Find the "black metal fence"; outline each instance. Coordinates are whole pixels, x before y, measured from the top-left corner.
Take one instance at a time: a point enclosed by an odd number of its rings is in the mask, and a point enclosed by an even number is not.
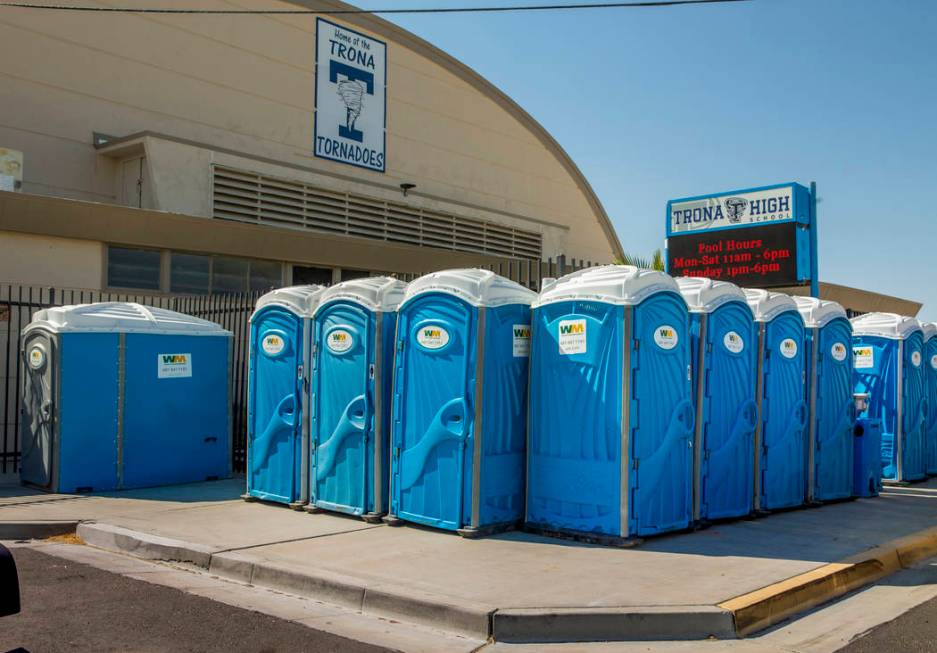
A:
[[[207,296],[179,295],[154,295],[9,284],[0,284],[0,368],[4,373],[0,380],[3,393],[0,399],[0,474],[18,472],[21,388],[23,362],[19,353],[21,331],[30,322],[35,311],[48,307],[109,301],[130,302],[172,310],[215,322],[234,334],[231,388],[232,406],[233,468],[235,472],[245,472],[247,437],[247,406],[249,339],[249,318],[260,293],[242,293]],[[561,258],[543,261],[513,260],[484,267],[539,292],[543,278],[556,277],[592,265],[587,261]],[[409,282],[420,274],[397,275]]]

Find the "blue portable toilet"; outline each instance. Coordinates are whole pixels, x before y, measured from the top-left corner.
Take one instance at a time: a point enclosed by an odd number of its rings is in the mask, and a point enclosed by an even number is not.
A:
[[[855,437],[854,452],[853,495],[857,497],[869,497],[878,496],[882,488],[881,439],[882,429],[881,420],[874,419],[858,418],[854,430]]]
[[[300,509],[308,500],[309,423],[308,415],[309,377],[313,314],[325,287],[316,285],[306,285],[278,289],[261,296],[250,319],[250,349],[248,414],[247,493],[241,498],[289,504],[294,509]]]
[[[394,388],[390,524],[404,520],[473,535],[511,527],[524,518],[524,474],[528,363],[530,344],[530,304],[537,294],[485,269],[455,269],[425,275],[410,283],[398,312]]]
[[[869,394],[869,406],[865,417],[882,421],[882,479],[903,482],[923,479],[926,475],[925,454],[925,437],[926,397],[923,352],[923,334],[919,320],[891,313],[869,313],[852,319],[855,392]]]
[[[200,481],[230,477],[232,460],[230,422],[231,333],[214,323],[171,311],[132,303],[110,302],[49,308],[36,312],[31,323],[23,330],[21,355],[24,365],[21,435],[22,449],[21,480],[48,491],[64,492],[105,491]]]
[[[361,516],[368,521],[378,521],[387,509],[388,460],[396,311],[403,298],[406,283],[389,277],[371,277],[352,280],[335,285],[321,294],[314,315],[310,461],[310,511],[324,509]]]
[[[687,307],[673,278],[663,273],[629,266],[609,265],[582,270],[547,283],[534,305],[528,455],[527,526],[537,531],[563,533],[611,544],[623,544],[630,539],[687,528],[692,520],[692,491],[694,410],[692,405],[689,320]]]
[[[826,501],[849,498],[853,495],[853,465],[856,411],[853,393],[851,344],[852,327],[842,306],[836,302],[810,297],[794,297],[806,328],[806,394],[808,406],[807,473],[807,502]]]
[[[755,434],[755,467],[754,506],[756,510],[773,510],[803,505],[806,497],[806,436],[808,409],[805,402],[804,323],[793,299],[784,294],[757,289],[744,289],[758,327],[758,341],[756,401],[759,407],[759,421]]]
[[[925,467],[927,475],[937,475],[937,323],[924,323],[922,327],[924,339],[924,364],[926,383],[926,396],[927,414],[925,438]]]
[[[754,437],[758,413],[755,401],[757,340],[753,316],[742,289],[731,283],[697,277],[683,277],[676,280],[690,313],[690,333],[695,411],[693,520],[713,520],[744,516],[752,512]]]

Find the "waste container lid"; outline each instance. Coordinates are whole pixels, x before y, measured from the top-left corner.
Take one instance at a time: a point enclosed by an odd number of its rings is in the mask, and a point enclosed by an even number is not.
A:
[[[322,294],[328,287],[317,285],[299,285],[276,289],[263,295],[257,300],[254,313],[251,318],[261,309],[267,306],[274,305],[283,307],[304,318],[311,318],[320,300]]]
[[[185,335],[211,335],[232,336],[230,332],[213,322],[169,310],[134,303],[114,302],[99,303],[51,307],[37,311],[33,316],[33,321],[24,328],[23,333],[39,328],[54,332],[143,333]]]
[[[932,323],[922,323],[922,329],[924,336],[924,340],[926,341],[935,336],[937,336],[937,323],[930,322]]]
[[[418,278],[410,283],[407,287],[402,305],[425,293],[436,292],[453,295],[475,306],[491,307],[512,304],[530,304],[536,297],[536,293],[506,278],[487,270],[479,269],[453,269],[431,273]]]
[[[699,277],[678,277],[676,281],[680,291],[691,312],[700,313],[711,313],[717,308],[731,301],[738,301],[747,305],[746,298],[741,288],[732,283]]]
[[[853,335],[858,336],[874,336],[900,340],[906,339],[916,332],[922,332],[921,322],[912,317],[899,315],[894,313],[874,312],[855,317],[850,320],[853,327]]]
[[[381,276],[377,277],[361,278],[340,283],[327,289],[319,296],[318,305],[316,311],[330,302],[340,300],[350,301],[359,304],[372,311],[380,311],[389,312],[396,311],[403,299],[407,284],[395,278]]]
[[[781,314],[788,311],[797,311],[797,305],[791,297],[782,293],[772,292],[761,289],[744,288],[744,293],[757,322],[769,322]]]
[[[822,328],[837,318],[848,319],[845,311],[841,304],[830,300],[824,300],[813,297],[801,296],[795,296],[794,300],[801,315],[804,320],[806,328]]]
[[[544,286],[533,307],[537,307],[561,301],[586,300],[619,305],[635,305],[657,292],[680,292],[675,280],[665,273],[626,265],[606,265],[583,269],[555,280],[545,281]]]

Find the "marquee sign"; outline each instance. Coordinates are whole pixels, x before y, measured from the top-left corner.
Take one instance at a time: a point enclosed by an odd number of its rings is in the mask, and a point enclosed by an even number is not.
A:
[[[667,204],[667,269],[672,276],[699,276],[729,281],[738,285],[761,288],[800,285],[815,282],[815,258],[814,205],[810,190],[798,184],[779,185],[673,200]]]
[[[314,152],[316,156],[380,172],[386,170],[386,76],[387,72],[386,43],[318,17],[316,31]]]

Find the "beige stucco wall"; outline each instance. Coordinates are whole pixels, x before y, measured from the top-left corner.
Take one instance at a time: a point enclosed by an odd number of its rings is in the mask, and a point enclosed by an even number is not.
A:
[[[89,289],[102,289],[104,256],[102,242],[29,235],[0,230],[0,283],[9,283],[29,285]]]
[[[411,202],[544,232],[545,257],[560,254],[597,261],[611,260],[614,249],[585,190],[523,116],[516,116],[465,76],[379,33],[374,36],[388,42],[387,174],[381,175],[312,156],[315,17],[195,17],[45,12],[9,9],[0,14],[0,43],[18,56],[0,57],[0,145],[25,152],[24,192],[107,202],[118,201],[118,161],[95,152],[90,142],[94,131],[120,136],[147,131],[234,151],[307,169],[293,174],[298,178],[318,174],[339,179],[351,177],[365,183],[376,196],[392,193],[398,199],[400,182],[417,183]],[[162,158],[186,161],[192,172],[156,166],[151,170],[158,197],[168,198],[152,207],[205,216],[209,200],[196,184],[212,155],[163,145]],[[164,6],[230,8],[233,4],[212,0],[169,0]],[[250,6],[289,7],[284,2],[255,3]]]

